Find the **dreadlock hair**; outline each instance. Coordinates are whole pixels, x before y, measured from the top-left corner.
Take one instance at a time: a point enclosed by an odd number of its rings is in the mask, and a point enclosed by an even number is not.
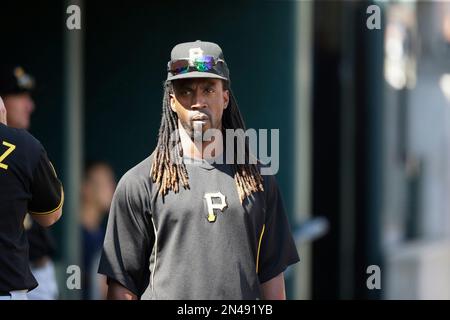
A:
[[[180,138],[178,133],[178,115],[170,108],[170,96],[173,92],[173,85],[171,81],[164,82],[164,92],[161,123],[159,131],[155,157],[151,167],[150,175],[154,183],[159,183],[159,193],[163,198],[171,189],[176,193],[180,190],[180,184],[186,189],[190,189],[187,170],[185,165],[182,160],[183,156],[183,151]],[[233,173],[238,193],[241,203],[248,197],[254,193],[260,191],[264,191],[263,184],[263,179],[258,169],[257,164],[253,164],[249,161],[251,156],[249,151],[248,140],[245,138],[245,162],[238,165],[237,158],[236,145],[234,151]],[[222,129],[239,129],[246,130],[244,122],[235,99],[228,85],[228,81],[223,81],[224,90],[229,90],[230,94],[230,100],[228,106],[224,111],[222,118]]]

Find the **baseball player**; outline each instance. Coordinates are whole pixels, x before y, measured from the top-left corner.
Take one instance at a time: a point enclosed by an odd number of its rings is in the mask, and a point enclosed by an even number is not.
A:
[[[29,245],[29,259],[33,275],[39,284],[39,286],[28,294],[28,298],[34,300],[50,300],[57,299],[58,295],[58,290],[54,265],[51,256],[56,252],[56,244],[53,238],[47,229],[34,222],[32,218],[27,214],[24,223]],[[32,95],[35,85],[34,78],[24,70],[23,66],[10,64],[2,64],[0,67],[0,95],[3,97],[7,113],[8,126],[15,128],[28,130],[30,126],[30,118],[35,109],[34,101]]]
[[[34,220],[46,228],[56,222],[60,217],[62,212],[63,198],[62,186],[48,158],[45,150],[41,143],[25,130],[6,127],[6,110],[0,97],[0,300],[27,299],[27,292],[33,289],[38,285],[30,270],[28,251],[28,243],[24,228],[25,213],[29,212]]]
[[[225,129],[245,129],[243,120],[230,88],[230,74],[221,49],[216,43],[197,41],[178,44],[172,49],[164,91],[161,122],[157,147],[149,157],[130,170],[121,178],[113,198],[99,271],[108,277],[108,299],[285,299],[284,270],[299,259],[282,202],[281,195],[274,176],[261,176],[261,164],[215,161],[224,157],[227,145],[224,137],[196,143],[197,135],[213,128],[222,133]],[[215,150],[209,157],[205,151],[208,146]],[[247,145],[245,159],[250,159]]]

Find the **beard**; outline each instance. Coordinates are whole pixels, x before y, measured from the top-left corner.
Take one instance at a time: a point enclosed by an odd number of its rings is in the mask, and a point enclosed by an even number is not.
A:
[[[180,122],[186,132],[193,142],[194,141],[203,141],[203,136],[205,131],[211,128],[210,117],[209,119],[203,122],[199,121],[192,121],[190,120],[189,122],[181,121]]]
[[[191,139],[196,142],[200,142],[199,143],[203,142],[203,134],[205,130],[206,124],[205,125],[201,123],[197,122],[194,122],[192,128],[192,132],[190,135]]]

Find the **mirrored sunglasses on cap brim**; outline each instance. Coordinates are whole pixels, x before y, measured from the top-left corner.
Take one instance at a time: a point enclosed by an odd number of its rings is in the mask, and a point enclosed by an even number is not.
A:
[[[212,70],[219,62],[223,63],[225,61],[221,59],[216,59],[212,56],[203,56],[192,60],[187,58],[185,59],[181,59],[173,60],[168,62],[168,71],[175,75],[186,73],[190,71],[195,70],[203,72]]]

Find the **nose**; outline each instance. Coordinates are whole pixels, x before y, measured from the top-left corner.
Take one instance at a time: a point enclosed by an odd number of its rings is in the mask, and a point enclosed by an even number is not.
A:
[[[202,109],[208,106],[207,105],[206,99],[204,95],[201,90],[196,90],[193,99],[193,103],[191,106],[191,108],[195,110],[198,109]]]
[[[201,109],[206,108],[207,105],[205,103],[201,102],[196,102],[196,103],[191,106],[191,107],[193,110],[197,110]]]

